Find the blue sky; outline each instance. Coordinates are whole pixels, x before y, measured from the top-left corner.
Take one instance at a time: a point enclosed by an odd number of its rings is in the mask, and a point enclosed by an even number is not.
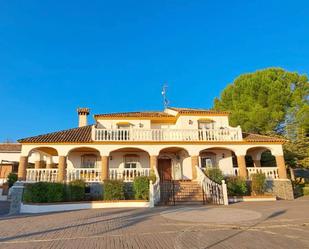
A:
[[[0,82],[1,104],[0,141],[11,140],[77,126],[77,106],[90,107],[92,114],[109,112],[147,110],[162,110],[161,86],[166,81],[168,85],[168,96],[172,106],[206,108],[210,108],[215,97],[240,74],[272,66],[279,66],[291,71],[309,73],[309,1],[260,0],[214,1],[201,0],[147,1],[64,1],[33,1],[1,0],[0,5]]]

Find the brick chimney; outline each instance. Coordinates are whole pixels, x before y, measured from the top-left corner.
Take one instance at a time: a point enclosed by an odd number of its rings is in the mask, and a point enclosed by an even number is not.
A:
[[[77,109],[78,117],[78,126],[80,127],[87,126],[87,116],[89,115],[90,111],[90,109],[88,108],[79,108]]]

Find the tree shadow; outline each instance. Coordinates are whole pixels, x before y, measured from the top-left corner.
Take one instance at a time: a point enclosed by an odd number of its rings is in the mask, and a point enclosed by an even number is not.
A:
[[[249,230],[266,221],[269,219],[271,219],[279,216],[287,212],[286,208],[285,210],[282,210],[274,212],[268,216],[261,220],[257,222],[252,225],[248,226],[247,228],[240,231],[234,234],[228,236],[223,239],[220,240],[204,248],[206,249],[213,248],[213,247],[218,245],[226,241],[243,233]]]
[[[114,212],[110,212],[103,216],[103,218],[94,221],[88,222],[81,223],[83,224],[69,225],[65,226],[56,228],[48,229],[41,231],[27,233],[19,235],[12,236],[0,238],[0,243],[23,238],[27,238],[33,236],[41,235],[45,235],[48,233],[60,231],[68,229],[81,227],[96,224],[112,221],[116,222],[110,229],[107,228],[107,230],[100,233],[94,234],[93,235],[108,233],[116,230],[122,228],[122,229],[127,227],[132,226],[142,221],[144,221],[162,211],[160,209],[153,210],[147,209],[137,213],[133,213],[121,216],[118,216],[111,218],[106,219],[108,216],[117,214],[126,213],[129,211],[125,210],[121,209],[123,210],[118,210]],[[85,219],[99,218],[97,217],[89,217]],[[116,221],[118,218],[118,223]]]

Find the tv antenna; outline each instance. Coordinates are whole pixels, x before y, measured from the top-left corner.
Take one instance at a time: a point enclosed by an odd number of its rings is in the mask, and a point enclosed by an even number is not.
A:
[[[165,84],[164,83],[162,90],[161,95],[162,93],[163,99],[163,104],[165,109],[167,108],[170,102],[169,101],[167,98],[167,87],[169,87]]]

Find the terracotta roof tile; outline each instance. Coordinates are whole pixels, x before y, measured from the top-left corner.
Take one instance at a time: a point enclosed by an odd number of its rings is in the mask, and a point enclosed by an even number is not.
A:
[[[147,111],[143,112],[126,112],[114,113],[98,114],[94,115],[95,118],[100,117],[150,117],[148,118],[155,117],[175,117],[175,116],[164,112],[156,111]]]
[[[176,111],[180,114],[221,114],[226,115],[230,114],[230,112],[224,111],[219,111],[204,109],[188,108],[183,108],[169,107],[167,108]]]
[[[264,135],[255,134],[249,133],[243,133],[242,132],[244,141],[251,142],[286,142],[286,140],[281,138],[268,136]]]
[[[0,152],[20,152],[21,150],[21,144],[15,143],[0,143]]]
[[[91,135],[92,126],[90,125],[82,127],[81,127],[60,131],[32,137],[25,138],[18,140],[18,142],[23,143],[42,143],[73,142],[71,143],[78,142],[83,143],[92,142]]]

